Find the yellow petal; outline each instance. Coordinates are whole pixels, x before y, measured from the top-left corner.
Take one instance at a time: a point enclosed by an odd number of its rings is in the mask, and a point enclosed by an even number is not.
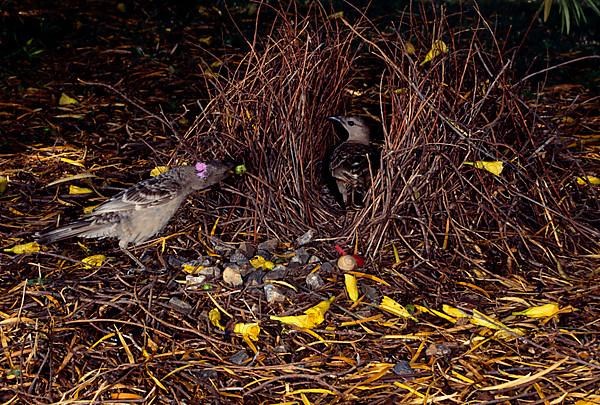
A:
[[[340,11],[329,15],[328,18],[331,19],[340,19],[344,18],[344,12],[342,11]]]
[[[389,297],[388,296],[384,296],[380,305],[379,304],[379,308],[385,311],[404,318],[408,318],[416,321],[417,319],[406,310],[406,308]]]
[[[437,316],[448,321],[452,323],[456,323],[457,321],[458,320],[440,311],[434,309],[430,309],[430,310],[432,314]]]
[[[69,194],[72,195],[77,195],[88,194],[94,192],[89,188],[84,187],[80,187],[73,185],[69,185]]]
[[[0,195],[4,193],[6,191],[8,184],[8,177],[2,176],[0,176]]]
[[[184,264],[182,264],[182,268],[183,272],[193,275],[199,273],[204,267],[205,266],[199,265],[186,264],[188,263]]]
[[[150,171],[150,175],[151,177],[155,177],[168,171],[170,167],[166,166],[157,166]]]
[[[582,177],[576,177],[576,180],[577,184],[582,185],[588,185],[586,184],[595,185],[600,185],[600,178],[595,176],[584,176]]]
[[[310,329],[316,326],[308,317],[307,315],[289,316],[273,316],[269,316],[271,320],[275,320],[285,324],[290,325],[296,326],[302,328]]]
[[[358,299],[359,294],[358,292],[357,281],[356,277],[350,274],[344,274],[345,284],[346,289],[348,293],[350,299],[355,303]]]
[[[518,312],[513,312],[512,315],[520,315],[527,316],[533,318],[538,318],[551,317],[555,315],[559,312],[559,305],[556,303],[550,303],[542,305],[539,306],[531,307],[525,310]]]
[[[483,169],[497,176],[501,174],[503,170],[503,161],[476,161],[474,162],[464,162],[465,165],[470,165],[478,169]]]
[[[378,277],[371,274],[355,271],[349,271],[348,274],[351,274],[358,278],[365,278],[369,279],[373,281],[389,287],[391,286],[389,283],[382,279]]]
[[[98,205],[93,205],[95,206],[90,206],[84,207],[83,212],[83,213],[87,215],[92,213],[93,211]]]
[[[62,106],[76,104],[79,102],[77,100],[69,96],[64,93],[62,93],[60,98],[59,101],[59,105]]]
[[[214,308],[210,311],[209,312],[208,317],[212,325],[222,330],[226,329],[225,328],[221,323],[221,315],[220,311],[216,308]]]
[[[444,53],[448,53],[448,48],[446,44],[442,41],[440,40],[436,40],[432,45],[431,49],[429,51],[420,65],[423,65],[432,60],[436,57]]]
[[[99,254],[98,255],[94,255],[86,257],[81,260],[84,264],[84,268],[87,269],[91,269],[94,267],[100,267],[106,259],[106,256]]]
[[[272,262],[267,260],[263,257],[259,255],[258,255],[250,259],[250,263],[253,267],[257,269],[264,268],[270,270],[274,268],[275,264]]]
[[[260,328],[258,323],[236,323],[234,326],[234,333],[236,333],[249,338],[254,341],[257,341],[260,332]]]
[[[292,325],[302,328],[311,329],[320,324],[324,321],[324,317],[332,302],[334,301],[335,297],[332,297],[328,300],[322,301],[318,304],[306,310],[304,315],[294,316],[271,316],[270,320],[276,320],[285,324]]]
[[[511,328],[509,329],[504,329],[498,330],[494,333],[494,337],[499,338],[505,340],[512,340],[516,338],[524,335],[525,333],[522,329],[516,328]]]
[[[411,42],[407,41],[405,44],[404,49],[405,47],[405,52],[409,55],[414,55],[416,52],[416,50],[414,46]]]
[[[330,307],[331,303],[335,300],[335,297],[332,297],[327,300],[322,301],[318,304],[313,307],[306,310],[305,313],[309,314],[310,312],[315,311],[320,311],[323,315],[327,312]]]
[[[4,249],[5,252],[8,252],[18,254],[26,254],[35,253],[40,251],[40,245],[36,242],[29,242],[29,243],[17,245],[12,247],[8,249]]]
[[[494,330],[498,330],[497,336],[505,339],[523,335],[523,331],[516,328],[510,328],[505,325],[501,322],[484,314],[477,310],[473,308],[473,315],[470,320],[470,323],[480,326],[486,327]]]
[[[429,308],[419,305],[415,304],[414,306],[417,311],[424,313],[428,313],[432,315],[437,316],[446,320],[452,323],[456,323],[457,321],[458,320],[444,313],[434,309]]]
[[[445,313],[455,318],[465,318],[469,317],[469,315],[463,311],[457,308],[444,304],[443,303],[442,309]]]

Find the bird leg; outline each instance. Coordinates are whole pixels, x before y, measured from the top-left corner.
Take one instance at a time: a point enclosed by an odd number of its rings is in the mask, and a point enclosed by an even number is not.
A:
[[[130,252],[127,248],[121,247],[120,246],[121,251],[125,253],[127,255],[139,266],[141,270],[146,270],[146,268],[144,264]]]
[[[345,182],[340,180],[336,180],[336,182],[338,190],[342,197],[343,202],[345,206],[346,209],[347,207],[348,195],[347,188]]]

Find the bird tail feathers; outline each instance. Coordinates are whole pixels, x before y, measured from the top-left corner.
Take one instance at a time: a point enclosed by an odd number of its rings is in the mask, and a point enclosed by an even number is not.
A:
[[[51,243],[77,236],[85,237],[91,233],[98,230],[98,226],[91,223],[90,221],[83,220],[81,221],[75,222],[63,227],[59,228],[43,233],[37,233],[35,236],[38,243],[44,244]]]

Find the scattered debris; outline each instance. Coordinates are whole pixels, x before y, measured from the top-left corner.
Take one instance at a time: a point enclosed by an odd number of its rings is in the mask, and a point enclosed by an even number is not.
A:
[[[183,314],[186,314],[190,312],[192,308],[192,306],[186,302],[176,297],[172,297],[169,301],[169,306],[173,309]]]
[[[265,284],[264,288],[266,299],[269,304],[275,304],[273,303],[283,302],[286,300],[286,296],[283,294],[279,288],[271,284]]]
[[[310,290],[318,290],[323,287],[325,283],[321,277],[318,273],[311,273],[306,276],[306,283]]]
[[[232,287],[239,287],[243,285],[243,281],[240,269],[240,267],[236,265],[231,265],[224,268],[223,274],[223,279],[224,283]]]
[[[313,229],[309,230],[301,236],[296,239],[296,246],[300,247],[310,243],[313,240],[315,233]]]
[[[357,268],[357,264],[356,260],[353,256],[349,255],[345,255],[343,256],[342,256],[338,259],[337,264],[338,268],[343,271],[351,271]]]

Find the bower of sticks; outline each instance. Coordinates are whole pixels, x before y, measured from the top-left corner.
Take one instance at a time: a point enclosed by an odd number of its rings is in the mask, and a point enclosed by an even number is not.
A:
[[[4,403],[451,403],[595,403],[599,400],[599,195],[590,177],[598,174],[597,145],[598,118],[586,89],[570,87],[564,94],[536,83],[546,73],[515,67],[526,48],[498,34],[492,20],[473,8],[468,19],[443,7],[413,4],[386,25],[368,18],[357,8],[343,13],[317,4],[277,7],[260,2],[247,15],[256,30],[243,31],[242,52],[230,53],[196,44],[179,61],[185,79],[172,80],[167,68],[140,56],[129,77],[116,83],[108,74],[87,74],[81,65],[67,84],[57,79],[37,89],[36,98],[55,104],[61,93],[78,94],[79,103],[50,111],[48,120],[26,98],[8,103],[2,124],[27,136],[48,125],[48,134],[2,152],[0,175],[10,178],[1,200],[0,343],[2,347],[0,398]],[[149,268],[141,272],[109,241],[70,240],[22,255],[10,248],[32,241],[34,232],[77,218],[85,208],[148,176],[154,166],[172,166],[211,158],[230,159],[246,166],[246,174],[231,177],[221,187],[191,196],[160,237],[132,250]],[[346,135],[325,119],[333,115],[366,115],[381,128],[375,140],[381,152],[380,169],[375,173],[364,208],[350,211],[328,201],[325,160]],[[219,273],[239,250],[279,265],[277,276],[251,259],[243,270],[243,282],[232,287]],[[342,249],[365,260],[352,273],[358,284],[358,299],[351,299],[345,275],[335,264]],[[322,302],[329,302],[321,322],[305,327],[281,323],[276,317],[301,315]],[[220,269],[194,288],[190,289],[184,264]],[[68,195],[69,184],[92,188],[93,196]],[[94,253],[109,257],[98,266],[80,262]],[[237,324],[259,328],[258,335],[244,334]],[[266,297],[266,284],[278,289],[278,299]],[[579,127],[560,118],[578,113]],[[402,306],[394,311],[383,304],[388,297]],[[310,276],[319,275],[321,285],[307,285]],[[55,124],[26,125],[31,118]],[[294,259],[303,253],[311,257],[309,262]],[[15,97],[8,84],[5,98]],[[155,98],[142,96],[151,87]]]

